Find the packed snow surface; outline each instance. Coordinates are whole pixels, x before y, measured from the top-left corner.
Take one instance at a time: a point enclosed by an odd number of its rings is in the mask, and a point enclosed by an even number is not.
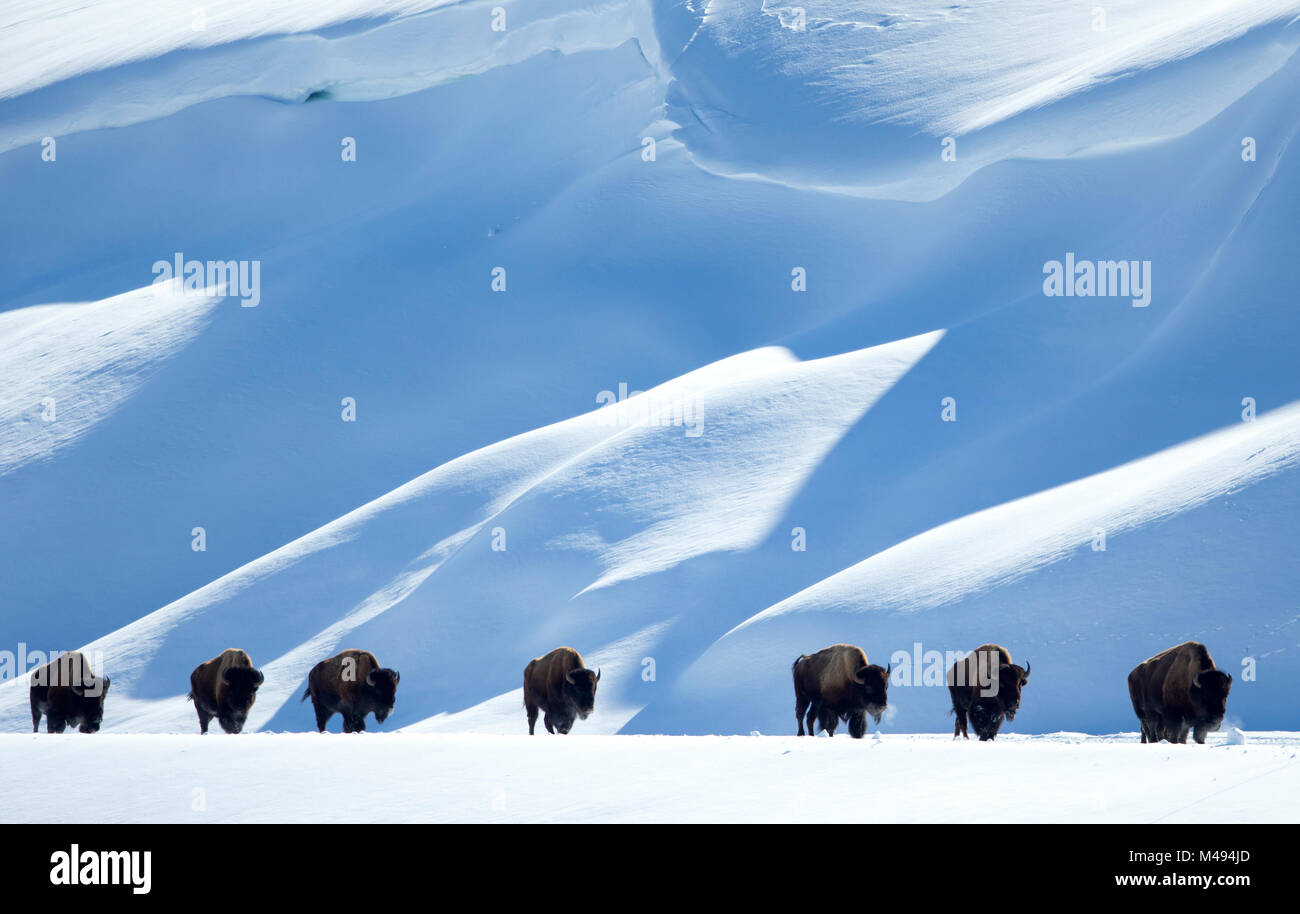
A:
[[[770,822],[971,823],[1024,822],[1084,822],[1185,823],[1296,822],[1300,782],[1300,734],[1252,733],[1248,745],[1229,745],[1212,736],[1207,746],[1142,746],[1134,733],[1100,736],[1067,733],[959,744],[946,737],[892,734],[867,740],[754,736],[581,736],[383,735],[260,734],[249,736],[0,736],[0,764],[10,774],[0,792],[5,822],[182,823],[327,822]]]

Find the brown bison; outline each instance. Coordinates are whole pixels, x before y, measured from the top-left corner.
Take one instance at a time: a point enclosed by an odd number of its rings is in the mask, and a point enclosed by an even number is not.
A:
[[[400,676],[396,670],[381,667],[373,654],[366,651],[349,649],[317,664],[309,674],[307,688],[301,700],[312,699],[318,730],[322,732],[335,712],[343,715],[343,733],[365,731],[365,716],[373,712],[377,722],[382,723],[392,712]]]
[[[211,718],[217,718],[223,730],[228,733],[240,733],[256,697],[257,690],[264,681],[264,675],[254,667],[247,653],[238,649],[227,649],[215,658],[199,665],[190,675],[191,689],[187,697],[194,702],[202,734],[206,734]]]
[[[64,653],[32,673],[29,691],[34,733],[38,731],[41,716],[46,715],[48,733],[63,733],[68,723],[76,724],[81,733],[93,733],[99,730],[102,722],[105,698],[111,681],[107,676],[96,677],[81,652]]]
[[[1159,653],[1136,666],[1128,676],[1129,691],[1135,712],[1140,722],[1143,743],[1157,743],[1162,739],[1175,743],[1185,743],[1190,728],[1197,743],[1203,745],[1208,732],[1218,730],[1226,712],[1226,703],[1232,680],[1230,675],[1217,669],[1207,649],[1201,643],[1189,641]]]
[[[565,734],[569,732],[576,718],[586,719],[592,711],[600,672],[587,669],[580,654],[570,647],[560,647],[539,658],[531,660],[524,670],[524,700],[529,728],[529,735],[533,735],[539,709],[544,713],[543,722],[547,732]]]
[[[815,721],[832,738],[841,718],[847,722],[851,738],[862,738],[867,730],[866,715],[870,714],[878,725],[887,704],[887,692],[892,665],[885,668],[870,664],[861,648],[846,644],[836,644],[810,655],[802,655],[793,662],[792,670],[796,702],[797,735],[805,736],[805,710],[808,735],[816,735]]]
[[[1030,674],[1031,665],[1026,664],[1023,668],[1013,663],[1009,652],[997,644],[985,644],[956,662],[946,675],[956,719],[954,737],[968,738],[968,722],[973,725],[981,742],[995,739],[1004,719],[1013,721],[1021,700],[1021,692]]]

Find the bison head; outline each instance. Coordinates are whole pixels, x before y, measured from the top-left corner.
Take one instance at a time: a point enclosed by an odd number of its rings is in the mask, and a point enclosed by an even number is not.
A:
[[[992,740],[998,732],[1004,720],[1005,713],[1002,703],[998,697],[981,697],[976,698],[970,706],[968,713],[969,725],[974,729],[979,740],[984,741]]]
[[[373,701],[375,719],[381,724],[391,714],[395,703],[395,696],[396,688],[400,679],[400,675],[396,670],[389,668],[373,669],[367,674],[365,681],[365,689],[366,697]]]
[[[1226,713],[1226,703],[1233,677],[1219,669],[1203,670],[1194,677],[1188,693],[1198,717],[1209,722],[1211,730],[1217,730]]]
[[[1027,682],[1030,668],[1029,663],[1023,668],[1015,664],[1010,664],[1001,667],[999,671],[999,688],[997,696],[1007,720],[1014,720],[1017,711],[1021,700],[1021,690]]]
[[[577,712],[580,718],[585,720],[594,709],[594,698],[600,675],[599,668],[596,672],[583,668],[579,668],[568,671],[565,676],[565,683],[564,688],[567,696],[576,707]]]
[[[87,734],[96,732],[101,728],[105,696],[110,685],[110,679],[105,676],[91,679],[83,685],[73,685],[72,690],[78,699],[81,720],[79,731]]]
[[[853,693],[855,705],[865,710],[879,724],[883,713],[887,706],[887,692],[892,666],[885,668],[873,664],[859,667],[854,674]]]
[[[246,721],[247,715],[255,700],[257,690],[264,680],[263,673],[251,667],[229,667],[221,673],[225,687],[222,706],[218,710],[218,719],[223,729],[229,733],[240,733]]]

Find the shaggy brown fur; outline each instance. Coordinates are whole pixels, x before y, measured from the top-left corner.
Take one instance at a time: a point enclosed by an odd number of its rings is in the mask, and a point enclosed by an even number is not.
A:
[[[215,658],[199,665],[190,675],[191,688],[188,698],[194,702],[202,733],[207,733],[209,723],[215,716],[226,733],[240,733],[256,697],[256,693],[264,679],[263,674],[254,667],[248,654],[241,649],[227,649]]]
[[[549,733],[568,734],[576,718],[586,719],[594,707],[594,699],[601,672],[587,669],[580,654],[570,647],[561,647],[529,662],[524,672],[524,702],[531,736],[540,710],[544,714],[543,723]]]
[[[1185,743],[1190,729],[1197,744],[1203,744],[1208,732],[1218,730],[1226,713],[1226,703],[1232,680],[1230,675],[1217,669],[1208,651],[1202,643],[1189,641],[1161,652],[1136,666],[1128,677],[1130,696],[1141,726],[1143,743],[1156,743],[1163,739],[1173,743]]]
[[[1019,708],[1022,690],[1029,676],[1029,665],[1023,668],[1013,663],[1009,651],[1000,645],[989,643],[980,646],[954,664],[946,675],[955,715],[954,737],[968,738],[968,721],[975,726],[979,740],[986,741],[994,739],[1004,719],[1013,720]]]
[[[81,733],[94,733],[101,727],[105,699],[110,683],[108,676],[96,677],[85,657],[79,652],[68,652],[34,671],[30,681],[29,695],[33,722],[33,732],[37,732],[42,715],[46,716],[48,733],[62,733],[68,724],[76,724]]]
[[[847,721],[851,737],[860,738],[867,732],[866,715],[870,714],[878,724],[887,705],[888,680],[893,667],[884,668],[870,664],[864,651],[856,645],[836,644],[810,655],[802,655],[791,665],[796,700],[797,735],[805,735],[805,712],[808,735],[816,735],[818,723],[832,738],[840,719]]]
[[[319,731],[323,732],[334,712],[343,715],[343,732],[364,732],[366,715],[373,712],[377,722],[382,723],[393,710],[396,690],[401,675],[394,669],[382,668],[372,652],[349,649],[317,664],[309,674],[307,689],[301,700],[311,697]]]

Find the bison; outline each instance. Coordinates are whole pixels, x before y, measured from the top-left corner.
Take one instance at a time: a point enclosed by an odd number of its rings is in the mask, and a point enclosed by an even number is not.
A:
[[[77,724],[81,733],[93,733],[99,730],[102,722],[105,698],[111,681],[107,676],[96,677],[81,652],[64,653],[33,672],[30,682],[30,701],[33,723],[33,732],[37,732],[42,715],[46,716],[48,733],[63,733],[68,723]]]
[[[1022,691],[1030,674],[1031,665],[1027,663],[1023,668],[1013,663],[1009,650],[995,644],[984,644],[956,662],[946,675],[956,719],[954,737],[968,738],[968,722],[973,725],[980,741],[992,741],[996,736],[1004,719],[1013,721],[1020,704]]]
[[[600,672],[587,669],[580,654],[570,647],[561,647],[529,662],[524,671],[524,700],[530,735],[534,735],[535,724],[540,710],[544,713],[543,723],[549,733],[568,734],[576,718],[586,719],[592,711]]]
[[[317,664],[309,673],[307,689],[300,700],[312,699],[318,730],[323,733],[334,712],[343,715],[343,733],[365,731],[365,716],[373,712],[377,722],[382,723],[392,712],[400,676],[396,670],[381,667],[374,655],[366,651],[349,649]]]
[[[802,655],[793,662],[792,669],[796,702],[797,735],[805,736],[805,710],[808,735],[816,735],[815,721],[832,737],[840,719],[847,722],[851,738],[862,738],[867,730],[866,715],[870,714],[878,725],[887,704],[887,692],[892,665],[885,668],[870,664],[861,647],[845,644],[837,644],[823,649],[812,655]]]
[[[210,720],[216,717],[226,733],[240,733],[256,697],[257,690],[265,679],[262,672],[254,668],[247,653],[239,649],[227,649],[215,658],[199,665],[190,675],[191,689],[187,698],[194,702],[202,734],[207,734]]]
[[[1226,703],[1232,680],[1231,675],[1217,669],[1206,647],[1198,642],[1189,641],[1159,653],[1136,666],[1128,676],[1130,697],[1141,726],[1142,743],[1157,743],[1162,739],[1175,743],[1186,743],[1188,731],[1192,730],[1196,743],[1203,744],[1208,732],[1218,730],[1226,712]]]

